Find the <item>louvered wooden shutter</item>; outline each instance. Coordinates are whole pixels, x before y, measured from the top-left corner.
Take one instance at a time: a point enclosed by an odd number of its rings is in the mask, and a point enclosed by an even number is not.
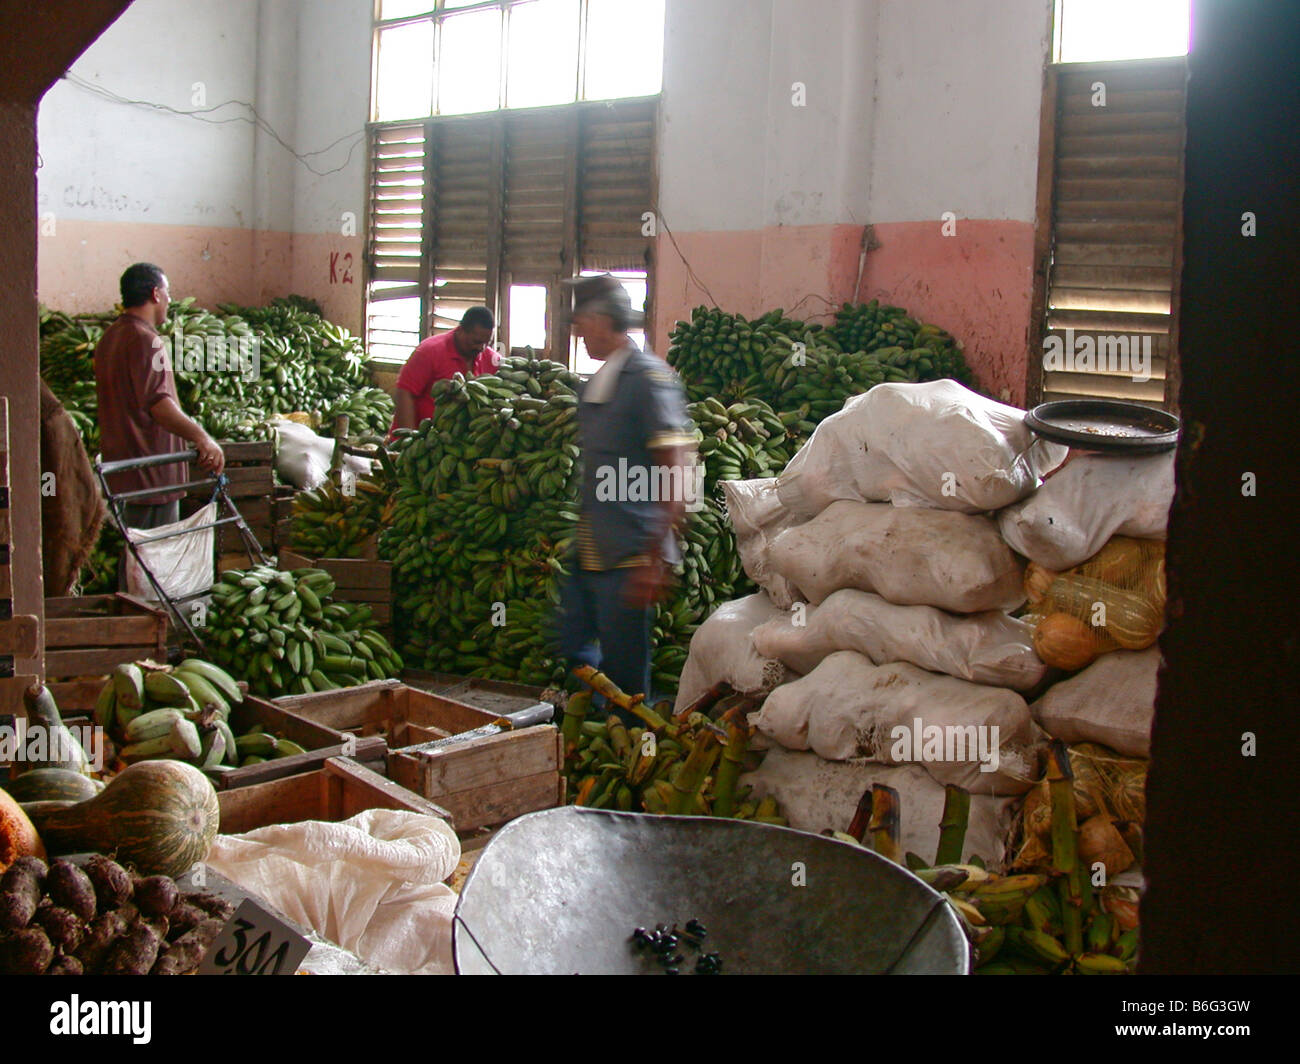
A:
[[[386,312],[383,302],[423,297],[428,282],[425,239],[426,175],[428,143],[424,124],[401,124],[372,127],[370,134],[370,200],[366,252],[368,292],[367,342],[380,354],[408,351],[420,341],[420,313],[394,316]]]
[[[1186,62],[1180,58],[1114,63],[1064,64],[1056,68],[1055,162],[1051,254],[1047,285],[1044,337],[1058,337],[1065,352],[1075,352],[1083,336],[1092,337],[1095,350],[1117,353],[1122,343],[1151,346],[1150,381],[1138,382],[1122,367],[1098,366],[1086,372],[1043,369],[1041,396],[1042,401],[1086,396],[1124,399],[1163,407],[1177,398],[1165,394],[1176,365],[1176,336],[1171,336],[1177,295],[1176,261],[1180,226]],[[1093,105],[1097,82],[1104,84],[1105,106]]]
[[[576,116],[572,107],[545,112],[506,116],[505,121],[505,206],[502,267],[511,274],[544,278],[565,274],[566,221],[570,221],[567,205],[569,182],[576,137]]]
[[[432,169],[431,260],[433,314],[429,330],[434,334],[454,327],[466,309],[475,304],[495,305],[496,260],[500,228],[500,165],[498,135],[499,124],[490,117],[434,121],[430,127],[436,145]]]
[[[620,102],[610,107],[593,105],[583,112],[578,161],[579,239],[580,266],[584,269],[646,269],[651,240],[643,234],[644,213],[654,209],[653,188],[655,101],[628,102]]]

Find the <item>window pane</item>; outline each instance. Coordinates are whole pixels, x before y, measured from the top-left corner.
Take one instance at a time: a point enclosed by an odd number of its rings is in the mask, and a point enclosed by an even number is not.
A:
[[[512,108],[542,106],[574,102],[577,94],[578,37],[580,30],[578,0],[535,0],[510,9],[509,48],[507,71],[507,106]]]
[[[1189,0],[1145,0],[1141,3],[1125,0],[1060,0],[1058,11],[1060,46],[1059,62],[1089,62],[1187,55],[1189,42]]]
[[[367,303],[367,348],[372,358],[405,361],[420,341],[419,297],[389,300],[372,300]],[[378,293],[385,285],[377,282],[371,288]]]
[[[509,342],[512,348],[521,348],[530,346],[540,353],[547,345],[546,320],[547,287],[539,285],[511,285],[509,299]]]
[[[433,22],[427,21],[380,31],[376,86],[376,121],[385,121],[428,116],[431,112],[432,88]]]
[[[450,17],[443,21],[439,51],[438,94],[438,114],[456,114],[498,109],[500,102],[501,11],[494,9]]]
[[[584,99],[602,99],[656,94],[660,91],[662,82],[664,15],[664,0],[589,0],[585,60]]]
[[[435,5],[434,0],[381,0],[380,18],[384,20],[428,13],[433,11]]]

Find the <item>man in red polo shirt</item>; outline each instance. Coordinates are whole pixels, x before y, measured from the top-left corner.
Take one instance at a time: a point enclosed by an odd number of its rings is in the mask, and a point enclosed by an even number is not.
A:
[[[467,378],[495,372],[500,364],[500,354],[489,345],[495,323],[491,310],[484,306],[473,306],[465,312],[458,327],[451,332],[426,339],[418,345],[398,376],[395,394],[395,412],[390,434],[400,428],[416,428],[424,420],[433,416],[435,405],[430,393],[434,381],[450,378],[459,372]]]

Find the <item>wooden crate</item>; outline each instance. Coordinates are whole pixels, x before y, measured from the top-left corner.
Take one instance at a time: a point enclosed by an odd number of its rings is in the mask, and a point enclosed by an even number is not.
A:
[[[215,774],[211,777],[218,790],[234,789],[319,769],[328,758],[344,756],[382,772],[385,767],[386,743],[381,736],[357,737],[298,715],[283,707],[254,696],[246,696],[243,702],[232,707],[229,723],[237,737],[260,723],[266,732],[288,739],[305,748],[306,753],[272,760]]]
[[[413,669],[403,669],[399,678],[411,686],[486,710],[502,716],[529,709],[544,702],[545,688],[507,682]]]
[[[45,670],[50,690],[61,710],[91,710],[106,675],[118,664],[145,659],[166,662],[168,619],[165,611],[120,591],[114,594],[45,599]]]
[[[291,544],[291,528],[293,505],[296,489],[289,485],[277,485],[272,502],[272,542],[277,550],[289,548]]]
[[[309,558],[283,547],[278,554],[280,569],[319,568],[330,574],[337,586],[330,596],[335,601],[364,603],[371,608],[373,621],[376,627],[387,629],[391,626],[392,612],[392,566],[390,562],[365,559]]]
[[[384,737],[390,749],[423,743],[470,731],[491,724],[497,716],[484,710],[412,688],[395,680],[371,681],[354,687],[306,694],[287,695],[274,699],[274,704],[298,716],[337,731],[362,737],[376,735]]]
[[[505,822],[527,813],[564,804],[564,779],[562,775],[563,743],[559,728],[546,724],[420,748],[388,749],[388,776],[408,789],[431,799],[451,811],[458,829],[464,831]]]
[[[218,441],[226,457],[224,473],[228,480],[227,493],[233,500],[252,499],[270,500],[274,493],[274,443],[270,441],[238,442]],[[205,503],[211,494],[211,487],[195,488],[189,492],[189,498]],[[270,512],[268,508],[267,519],[269,524]]]
[[[312,820],[338,822],[371,808],[394,809],[441,817],[454,827],[454,823],[447,811],[363,766],[344,758],[331,758],[314,771],[219,792],[221,834],[238,834],[271,825]]]

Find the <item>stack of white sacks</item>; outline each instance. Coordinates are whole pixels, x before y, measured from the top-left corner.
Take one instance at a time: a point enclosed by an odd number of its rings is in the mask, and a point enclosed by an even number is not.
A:
[[[853,399],[823,423],[779,478],[723,485],[745,569],[764,591],[721,606],[696,633],[678,692],[679,709],[721,679],[742,691],[767,694],[753,721],[769,751],[761,768],[746,778],[760,796],[773,793],[794,828],[846,828],[862,792],[879,782],[900,791],[903,848],[933,858],[946,783],[973,792],[966,850],[1000,868],[1016,799],[1040,777],[1045,738],[1101,742],[1124,754],[1147,757],[1158,651],[1113,651],[1068,680],[1042,663],[1032,647],[1032,624],[1012,616],[1024,604],[1023,577],[1027,558],[1057,573],[1091,558],[1112,535],[1162,539],[1173,490],[1173,453],[1141,458],[1083,455],[1064,464],[1067,448],[1036,438],[1024,425],[1024,413],[945,380],[926,384],[885,384]]]

